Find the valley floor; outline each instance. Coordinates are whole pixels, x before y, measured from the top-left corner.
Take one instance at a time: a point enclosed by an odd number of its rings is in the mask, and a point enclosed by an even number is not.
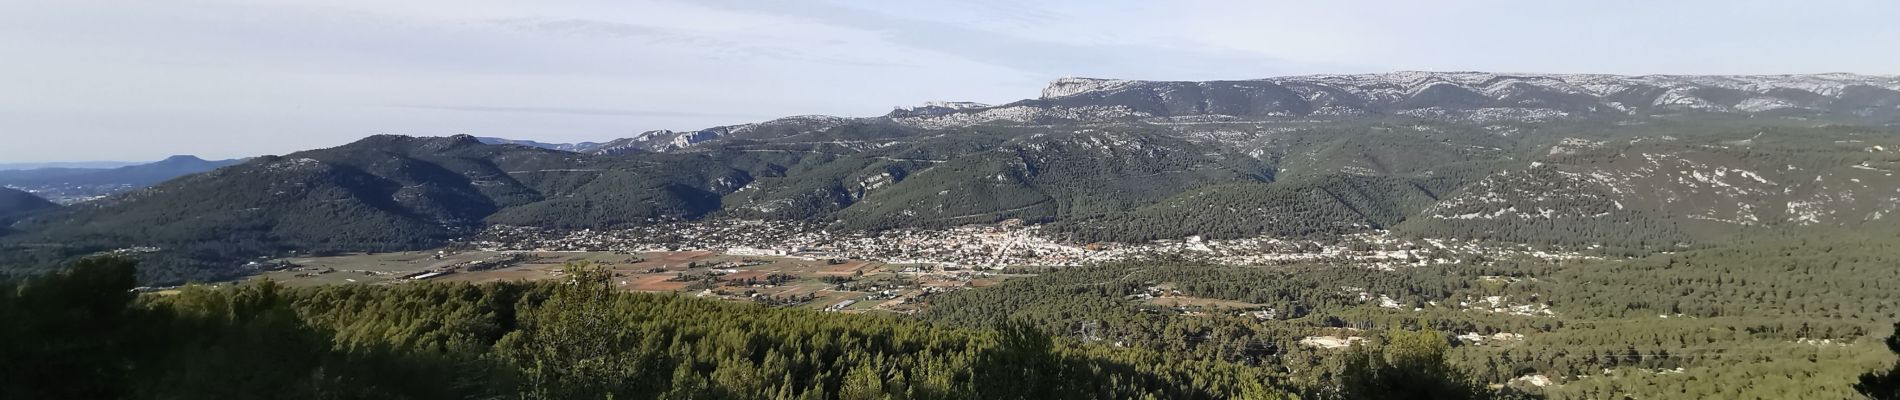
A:
[[[426,281],[481,283],[550,280],[568,276],[564,269],[581,263],[605,268],[613,274],[613,284],[619,289],[638,292],[680,293],[696,296],[832,311],[853,312],[877,311],[913,314],[922,305],[914,300],[924,295],[993,285],[1011,277],[1029,276],[995,271],[829,258],[745,255],[708,251],[637,252],[444,250],[421,252],[405,252],[277,259],[276,268],[248,279],[269,280],[292,286],[313,286],[343,284],[389,284]]]
[[[459,246],[492,251],[608,251],[612,252],[711,251],[737,255],[786,255],[815,258],[863,259],[900,264],[923,264],[976,269],[998,269],[1015,266],[1071,266],[1107,262],[1164,258],[1187,258],[1228,265],[1263,265],[1333,263],[1384,269],[1462,262],[1477,257],[1493,259],[1582,260],[1595,258],[1584,253],[1592,248],[1567,249],[1560,247],[1431,238],[1408,238],[1384,231],[1306,239],[1265,236],[1242,239],[1217,240],[1194,237],[1138,243],[1095,242],[1081,244],[1017,221],[939,229],[897,229],[870,233],[829,231],[813,225],[778,221],[712,220],[602,231],[588,230],[570,231],[523,227],[494,227]]]
[[[294,286],[439,281],[476,283],[560,278],[577,263],[604,266],[621,290],[669,293],[823,311],[903,314],[944,325],[979,329],[1010,320],[1085,343],[1162,351],[1182,357],[1263,367],[1298,385],[1322,385],[1356,345],[1380,345],[1395,330],[1423,329],[1443,332],[1451,365],[1494,389],[1535,393],[1551,398],[1850,398],[1855,377],[1893,362],[1880,345],[1896,316],[1894,287],[1900,287],[1890,237],[1867,232],[1739,241],[1709,248],[1633,258],[1607,258],[1559,249],[1435,239],[1409,239],[1382,232],[1311,240],[1276,238],[1073,244],[1045,236],[1038,228],[1011,222],[940,230],[902,230],[871,234],[839,234],[803,225],[753,221],[711,221],[612,231],[560,231],[503,227],[438,251],[290,258],[273,261],[277,269],[257,276]]]

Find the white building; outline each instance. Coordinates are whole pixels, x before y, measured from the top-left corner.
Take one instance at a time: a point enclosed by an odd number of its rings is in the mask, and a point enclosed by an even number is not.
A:
[[[724,252],[729,255],[746,256],[783,256],[787,253],[781,249],[773,249],[746,247],[731,247]]]

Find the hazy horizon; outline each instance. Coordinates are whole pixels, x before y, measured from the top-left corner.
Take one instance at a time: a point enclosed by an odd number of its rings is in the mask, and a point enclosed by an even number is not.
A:
[[[1200,1],[1164,4],[1068,1],[1028,5],[999,1],[953,3],[604,2],[407,1],[403,2],[271,0],[242,2],[208,0],[147,2],[84,1],[0,3],[0,111],[0,131],[8,132],[0,163],[108,160],[156,160],[179,153],[221,160],[333,146],[374,134],[491,136],[551,142],[605,141],[655,129],[693,129],[794,115],[875,116],[897,107],[939,100],[996,103],[1034,97],[1049,80],[1064,76],[1165,80],[1257,79],[1275,76],[1413,70],[1541,73],[1706,74],[1900,73],[1900,54],[1868,51],[1867,44],[1900,40],[1900,28],[1882,20],[1900,11],[1900,4],[1860,1],[1791,4],[1763,1],[1641,3],[1460,1],[1426,5],[1362,1],[1321,4]]]

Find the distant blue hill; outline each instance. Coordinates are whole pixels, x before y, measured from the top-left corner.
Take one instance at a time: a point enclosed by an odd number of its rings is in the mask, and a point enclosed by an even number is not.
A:
[[[245,159],[205,160],[191,155],[177,155],[155,162],[109,168],[82,168],[68,167],[8,170],[0,170],[0,187],[9,187],[25,190],[59,203],[72,203],[148,186],[183,176],[207,171],[240,163]]]

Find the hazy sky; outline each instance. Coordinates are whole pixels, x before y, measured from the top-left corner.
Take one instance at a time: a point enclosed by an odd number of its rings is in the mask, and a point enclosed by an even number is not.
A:
[[[802,114],[869,116],[930,100],[998,102],[1034,97],[1048,80],[1066,75],[1171,80],[1242,79],[1301,74],[1434,70],[1626,73],[1900,73],[1899,1],[1502,1],[829,1],[289,0],[177,1],[0,0],[0,163],[64,160],[150,160],[173,154],[239,157],[338,145],[371,134],[447,135],[460,133],[551,141],[607,140],[653,129],[692,129]]]

